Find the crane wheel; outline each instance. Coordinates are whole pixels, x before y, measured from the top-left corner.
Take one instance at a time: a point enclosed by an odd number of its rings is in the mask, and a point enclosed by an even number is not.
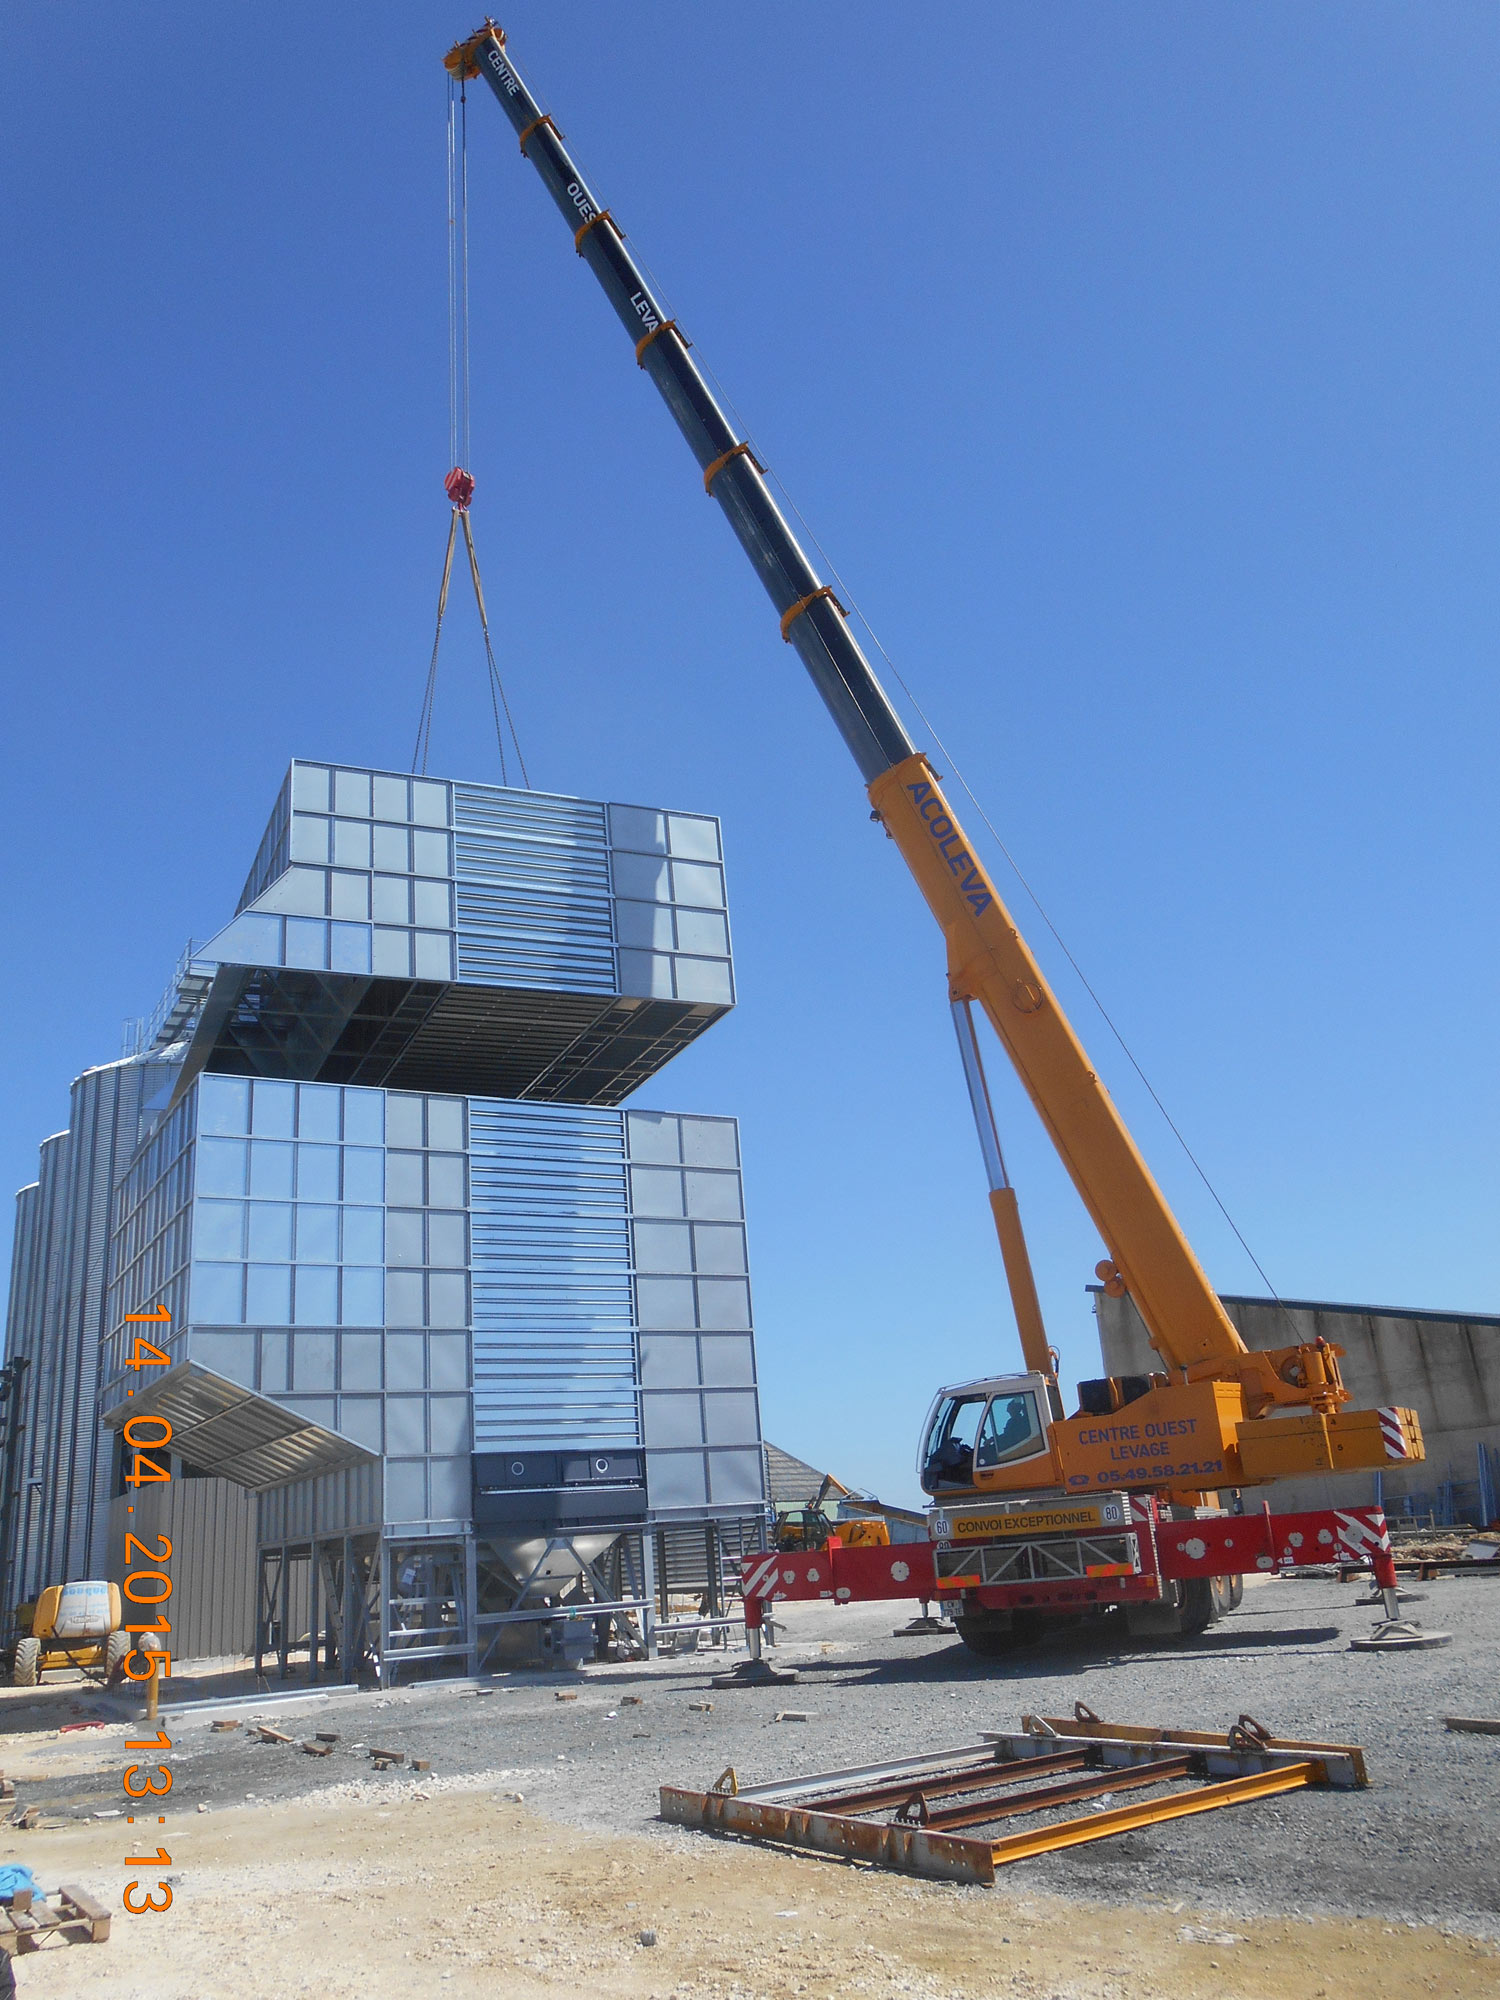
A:
[[[123,1631],[109,1633],[105,1650],[105,1660],[106,1680],[111,1683],[122,1677],[124,1661],[133,1648],[134,1636]]]
[[[954,1620],[957,1633],[965,1648],[981,1659],[1001,1659],[1016,1649],[1020,1641],[1008,1617],[1004,1623],[986,1618],[960,1618]]]
[[[1185,1637],[1196,1636],[1218,1620],[1228,1607],[1221,1595],[1218,1579],[1196,1578],[1183,1581],[1177,1587],[1180,1594],[1180,1634]]]
[[[41,1643],[33,1636],[25,1636],[16,1642],[12,1675],[13,1684],[19,1686],[34,1686],[38,1684],[40,1676]]]
[[[1212,1579],[1212,1587],[1216,1618],[1222,1618],[1240,1607],[1243,1597],[1243,1578],[1237,1575]]]

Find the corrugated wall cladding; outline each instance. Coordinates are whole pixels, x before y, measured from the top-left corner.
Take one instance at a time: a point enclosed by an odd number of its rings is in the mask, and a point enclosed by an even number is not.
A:
[[[472,1099],[470,1107],[470,1160],[474,1335],[475,1449],[481,1450],[635,1445],[640,1441],[623,1117],[617,1112]]]
[[[26,1595],[53,1582],[99,1574],[108,1532],[104,1510],[111,1442],[98,1428],[95,1412],[100,1344],[104,1331],[110,1214],[113,1191],[135,1142],[144,1064],[133,1060],[86,1072],[73,1085],[70,1129],[44,1144],[37,1190],[18,1213],[18,1259],[7,1336],[7,1358],[27,1357],[21,1420],[25,1426],[24,1488],[11,1522],[13,1546],[24,1543],[24,1558],[13,1582]]]
[[[128,1570],[150,1565],[123,1560],[127,1529],[154,1551],[162,1548],[157,1538],[166,1535],[172,1548],[164,1568],[174,1583],[169,1608],[174,1660],[243,1656],[253,1649],[255,1624],[256,1542],[256,1495],[224,1479],[177,1476],[167,1486],[147,1485],[115,1499],[110,1506],[108,1563],[96,1573],[121,1582]]]
[[[258,1500],[258,1538],[264,1545],[380,1530],[383,1516],[383,1465],[375,1464],[354,1468],[264,1491],[251,1499]]]
[[[459,977],[511,986],[612,994],[617,987],[608,845],[604,807],[580,801],[458,785],[454,787]]]
[[[7,1421],[14,1450],[13,1488],[3,1498],[6,1544],[3,1553],[6,1602],[25,1601],[29,1576],[26,1529],[31,1501],[29,1479],[40,1476],[43,1438],[37,1428],[39,1408],[36,1362],[45,1286],[49,1208],[45,1183],[47,1150],[64,1142],[54,1138],[41,1148],[40,1180],[18,1192],[7,1318],[6,1362],[24,1358],[28,1364],[17,1399],[9,1406]]]

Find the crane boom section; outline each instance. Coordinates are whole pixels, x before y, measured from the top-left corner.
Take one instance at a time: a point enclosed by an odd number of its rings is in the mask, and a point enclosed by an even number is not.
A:
[[[607,209],[597,202],[558,134],[505,54],[499,30],[487,30],[454,50],[447,63],[462,74],[483,74],[517,133],[524,152],[574,234],[575,246],[635,344],[638,363],[656,386],[704,474],[707,490],[719,504],[783,621],[803,607],[785,628],[867,782],[914,753],[914,747],[849,630],[774,499],[745,442],[739,438],[691,357],[687,342],[667,315]]]
[[[1230,1360],[1246,1350],[1006,906],[970,846],[927,758],[916,754],[870,784],[870,796],[945,935],[952,996],[978,1001],[993,1026],[1163,1357],[1176,1367]]]
[[[450,52],[447,67],[460,76],[482,75],[491,87],[534,168],[574,234],[575,249],[598,280],[703,472],[706,489],[719,504],[778,611],[783,637],[796,648],[865,779],[874,807],[891,833],[947,939],[952,992],[984,1006],[1163,1358],[1174,1366],[1234,1374],[1246,1350],[997,891],[960,831],[926,759],[918,755],[838,605],[798,543],[745,441],[737,436],[609,212],[593,195],[558,133],[505,53],[503,32],[491,25]]]

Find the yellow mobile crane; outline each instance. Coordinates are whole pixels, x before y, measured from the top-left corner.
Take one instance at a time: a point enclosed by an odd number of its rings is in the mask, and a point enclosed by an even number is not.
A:
[[[746,439],[737,435],[694,361],[688,340],[658,301],[619,224],[595,196],[507,52],[504,32],[491,21],[446,56],[453,77],[485,79],[633,344],[636,363],[658,389],[700,467],[705,493],[717,502],[773,600],[782,640],[796,648],[862,773],[875,818],[895,843],[942,931],[960,1045],[991,1181],[991,1202],[1016,1310],[1026,1371],[942,1390],[924,1430],[919,1473],[934,1499],[933,1568],[938,1591],[957,1595],[962,1636],[981,1647],[1016,1596],[1035,1612],[1136,1604],[1197,1623],[1208,1591],[1183,1594],[1175,1586],[1271,1564],[1260,1554],[1215,1547],[1172,1568],[1156,1524],[1203,1513],[1207,1494],[1291,1475],[1377,1469],[1423,1456],[1420,1423],[1411,1409],[1349,1410],[1336,1347],[1323,1341],[1250,1351],[1231,1322],[1028,946],[962,828],[928,756],[913,746],[851,630],[845,611],[797,542]],[[1109,1253],[1097,1268],[1108,1292],[1133,1298],[1163,1367],[1153,1374],[1084,1383],[1077,1413],[1066,1415],[985,1093],[970,1008],[977,1003],[999,1038]],[[896,1564],[906,1589],[839,1587],[796,1566],[771,1576],[775,1595],[923,1595],[905,1546]],[[889,1550],[842,1550],[849,1577],[856,1561],[890,1561]],[[1364,1510],[1372,1540],[1385,1534],[1379,1510]]]

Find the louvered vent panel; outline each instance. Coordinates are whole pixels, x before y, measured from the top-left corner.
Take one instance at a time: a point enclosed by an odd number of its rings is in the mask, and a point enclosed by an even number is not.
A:
[[[601,806],[573,800],[459,785],[454,787],[459,978],[512,986],[609,993],[618,991],[605,813]]]
[[[623,1118],[615,1112],[473,1100],[470,1112],[475,1450],[623,1448],[640,1442]]]

